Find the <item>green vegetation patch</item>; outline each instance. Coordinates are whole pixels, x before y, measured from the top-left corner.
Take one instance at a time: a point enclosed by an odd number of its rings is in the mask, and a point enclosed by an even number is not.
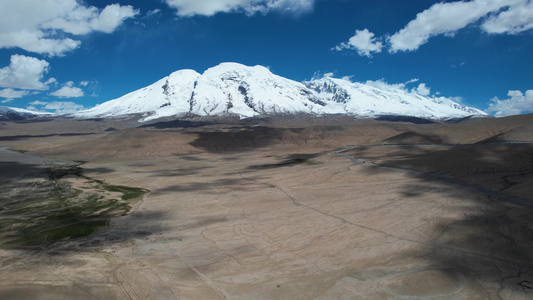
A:
[[[27,178],[16,178],[7,183],[0,184],[0,247],[9,248],[39,248],[46,247],[56,242],[71,239],[88,235],[109,224],[111,218],[128,213],[131,204],[135,201],[142,198],[149,190],[138,188],[110,185],[102,181],[83,176],[80,164],[74,165],[64,165],[48,166],[42,176]],[[64,176],[69,176],[68,180],[64,180]]]

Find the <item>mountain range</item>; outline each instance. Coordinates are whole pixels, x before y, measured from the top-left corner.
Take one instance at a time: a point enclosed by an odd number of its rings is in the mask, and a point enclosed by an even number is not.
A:
[[[236,63],[223,63],[207,70],[202,74],[192,70],[179,70],[151,85],[84,111],[77,112],[72,116],[82,118],[107,117],[117,117],[135,114],[142,114],[141,122],[165,117],[237,115],[242,118],[264,115],[289,114],[301,113],[314,115],[331,114],[347,114],[363,117],[374,117],[386,115],[399,116],[408,116],[432,119],[446,119],[473,116],[487,116],[484,112],[475,108],[464,106],[444,97],[432,97],[424,96],[403,89],[387,87],[380,87],[329,77],[303,82],[298,82],[273,74],[269,69],[262,66],[251,67]]]
[[[403,116],[438,120],[442,120],[474,116],[479,117],[488,115],[484,112],[475,108],[462,105],[444,97],[426,96],[400,87],[396,88],[390,85],[365,84],[343,79],[328,77],[301,82],[294,81],[274,74],[267,68],[262,66],[247,66],[236,63],[224,63],[208,69],[202,74],[192,70],[179,70],[150,85],[116,99],[105,102],[90,109],[77,112],[69,116],[77,118],[113,118],[134,115],[142,115],[140,121],[144,122],[162,118],[176,118],[192,116],[237,116],[244,118],[262,115],[308,114],[313,115],[336,114],[346,114],[358,117]],[[17,114],[28,117],[31,112],[19,110]]]

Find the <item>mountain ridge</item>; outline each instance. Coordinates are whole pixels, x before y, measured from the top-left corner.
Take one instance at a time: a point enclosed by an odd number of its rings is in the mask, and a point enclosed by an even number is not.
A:
[[[51,116],[52,114],[51,113],[39,112],[24,109],[18,108],[0,106],[0,121],[20,121],[32,118],[38,117]]]

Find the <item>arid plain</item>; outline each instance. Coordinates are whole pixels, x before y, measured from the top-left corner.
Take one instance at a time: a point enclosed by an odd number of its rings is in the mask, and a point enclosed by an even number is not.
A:
[[[415,299],[533,299],[533,114],[506,118],[467,120],[455,123],[438,124],[419,120],[360,120],[339,116],[312,118],[302,116],[242,120],[195,120],[162,122],[140,126],[130,120],[85,120],[59,119],[17,123],[3,122],[0,126],[0,148],[1,162],[0,235],[0,299]]]

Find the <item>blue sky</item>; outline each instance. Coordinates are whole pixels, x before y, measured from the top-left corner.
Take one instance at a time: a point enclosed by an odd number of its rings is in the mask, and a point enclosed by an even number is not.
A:
[[[414,0],[405,1],[389,0],[159,0],[152,1],[136,0],[103,1],[99,0],[1,0],[0,5],[0,101],[0,105],[49,111],[66,112],[88,108],[146,86],[179,69],[193,69],[199,72],[223,62],[237,62],[247,65],[265,65],[275,74],[301,82],[331,72],[336,77],[350,76],[352,81],[362,82],[378,80],[429,96],[444,96],[499,116],[532,112],[533,106],[533,0],[484,0],[450,1]]]

